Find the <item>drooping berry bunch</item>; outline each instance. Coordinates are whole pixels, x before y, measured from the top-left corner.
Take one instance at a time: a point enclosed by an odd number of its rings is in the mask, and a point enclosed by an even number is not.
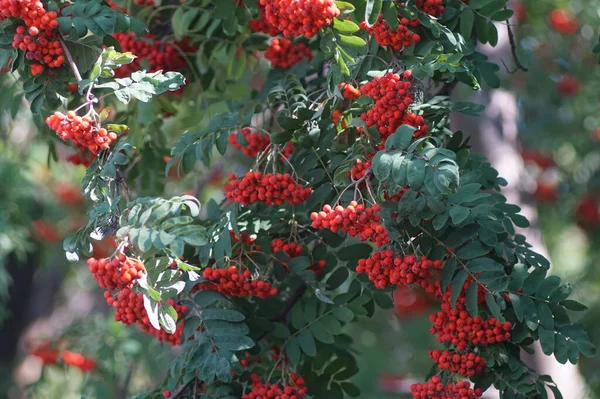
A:
[[[96,259],[96,258],[89,258],[87,262],[88,268],[101,288],[104,288],[110,291],[117,290],[121,290],[125,288],[131,288],[137,279],[141,278],[145,272],[145,267],[143,263],[136,259],[127,257],[125,254],[121,253],[111,259],[107,258]]]
[[[64,363],[78,368],[84,372],[88,372],[96,368],[96,360],[90,357],[86,357],[79,353],[73,352],[69,350],[66,350],[61,353],[61,358]]]
[[[380,16],[376,23],[371,27],[367,27],[366,22],[363,21],[360,25],[362,29],[366,29],[370,34],[375,36],[375,40],[382,46],[390,47],[397,51],[401,51],[405,47],[410,47],[412,43],[416,43],[420,41],[420,36],[409,29],[414,28],[420,25],[418,19],[410,20],[403,17],[399,17],[399,25],[397,29],[393,30],[391,28],[381,15]]]
[[[161,329],[159,330],[155,329],[150,322],[148,315],[144,307],[143,299],[143,295],[133,292],[128,288],[119,291],[115,299],[107,290],[104,295],[108,304],[115,308],[114,319],[128,325],[135,323],[139,325],[145,332],[149,333],[161,341],[165,341],[171,345],[178,345],[181,343],[183,326],[183,315],[188,311],[187,306],[183,305],[178,305],[174,300],[170,299],[166,302],[174,308],[177,313],[179,322],[174,333],[170,334]]]
[[[424,288],[428,293],[434,293],[436,289],[435,279],[442,266],[441,260],[432,261],[423,256],[419,257],[414,255],[400,256],[395,255],[393,250],[388,249],[382,251],[374,252],[368,259],[360,259],[356,268],[357,273],[366,273],[369,279],[374,282],[376,287],[381,289],[386,287],[391,284],[398,285],[418,285]]]
[[[413,399],[474,399],[482,396],[482,391],[479,389],[472,389],[468,381],[459,381],[455,383],[443,384],[439,376],[433,376],[429,382],[411,385],[411,392]]]
[[[252,388],[249,393],[242,395],[241,399],[301,399],[308,393],[304,379],[295,373],[291,373],[290,376],[291,380],[290,383],[274,383],[262,382],[260,378],[257,374],[251,374]]]
[[[252,279],[252,275],[250,271],[244,268],[239,268],[236,266],[230,266],[229,268],[217,269],[209,267],[204,269],[203,274],[203,279],[208,280],[194,286],[192,291],[195,292],[203,290],[211,290],[219,292],[226,296],[235,297],[241,297],[256,296],[264,299],[278,294],[277,288],[272,286],[270,282],[260,279]]]
[[[271,62],[272,67],[287,69],[300,62],[303,58],[312,59],[312,51],[306,44],[301,42],[295,43],[286,38],[281,38],[279,39],[273,39],[264,54],[264,57]]]
[[[241,178],[236,178],[234,174],[230,175],[231,181],[224,186],[224,190],[227,197],[231,200],[247,206],[257,202],[262,202],[268,205],[281,205],[286,202],[290,204],[299,204],[306,201],[309,197],[312,191],[311,187],[304,187],[296,182],[290,174],[263,174],[259,172],[248,172]]]
[[[37,27],[33,26],[28,29],[24,26],[18,26],[13,39],[12,46],[25,52],[26,59],[31,61],[35,60],[43,63],[51,68],[56,68],[62,66],[65,60],[64,51],[55,33],[50,30],[44,30],[40,31]],[[43,71],[43,66],[39,64],[32,64],[32,74],[37,75]],[[51,15],[57,15],[54,11]]]
[[[89,167],[93,161],[95,159],[96,155],[90,152],[86,147],[76,144],[75,146],[78,151],[66,157],[66,161],[72,164],[77,166],[81,165],[85,167]]]
[[[441,16],[445,9],[443,4],[443,0],[416,0],[417,7],[421,9],[428,14],[437,17]]]
[[[367,172],[372,166],[372,159],[375,153],[370,153],[365,155],[365,160],[360,159],[356,159],[353,164],[351,168],[347,173],[347,177],[348,177],[354,180],[358,180],[364,177]]]
[[[352,101],[358,98],[361,94],[359,89],[358,89],[353,85],[349,83],[342,82],[338,85],[341,91],[344,98],[348,100]]]
[[[450,302],[443,302],[441,306],[441,310],[435,314],[430,315],[430,320],[433,325],[430,329],[430,334],[438,336],[439,343],[451,343],[458,351],[463,351],[472,346],[484,346],[506,341],[510,338],[510,331],[513,325],[509,322],[500,323],[497,319],[493,318],[484,319],[480,316],[473,317],[469,315],[462,301],[457,301],[455,308],[452,307]]]
[[[56,35],[56,29],[59,25],[57,20],[58,14],[54,11],[46,11],[42,2],[37,0],[5,0],[0,3],[0,20],[4,20],[13,17],[21,19],[25,24],[25,26],[18,26],[13,39],[12,47],[25,51],[25,55],[28,60],[38,60],[40,64],[31,64],[31,71],[33,75],[39,75],[44,69],[42,63],[51,68],[59,67],[63,65],[65,59],[63,55],[63,51]]]
[[[231,133],[229,137],[229,141],[231,145],[241,151],[246,155],[252,157],[256,157],[259,153],[263,151],[269,146],[270,142],[268,135],[258,132],[257,132],[250,128],[242,128],[241,133],[245,139],[248,144],[246,145],[242,145],[238,142],[237,137],[237,132]]]
[[[411,71],[405,71],[402,76],[396,73],[389,72],[382,76],[377,77],[361,86],[360,90],[362,94],[371,98],[374,100],[374,105],[360,116],[365,122],[368,127],[375,126],[378,130],[384,142],[386,138],[393,134],[400,125],[404,124],[408,124],[419,127],[424,124],[424,119],[407,111],[409,107],[413,102],[414,96],[411,92],[412,83],[408,80],[412,75]],[[422,131],[428,131],[422,127],[417,135],[422,135]]]
[[[185,42],[170,43],[161,41],[157,39],[152,35],[147,35],[142,38],[138,38],[134,35],[129,33],[117,33],[112,36],[119,42],[122,52],[130,52],[138,56],[132,63],[123,65],[115,70],[115,76],[119,78],[128,76],[133,72],[143,69],[141,63],[146,59],[149,66],[149,72],[155,72],[159,70],[174,71],[181,71],[186,65],[186,60],[175,47],[176,45],[184,51],[189,50],[189,45]]]
[[[483,372],[486,367],[485,359],[474,352],[465,352],[461,353],[453,351],[447,350],[442,351],[438,350],[432,350],[428,352],[428,356],[439,366],[437,368],[449,370],[450,372],[458,374],[464,377],[469,377]]]
[[[342,231],[352,237],[357,237],[362,241],[371,241],[377,246],[383,246],[391,241],[389,237],[388,232],[381,223],[381,216],[379,215],[380,205],[375,203],[372,207],[367,207],[363,204],[359,204],[354,200],[345,208],[339,205],[332,208],[330,205],[326,204],[321,212],[314,212],[310,215],[312,222],[312,227],[316,229],[328,229],[334,232]]]
[[[68,111],[66,115],[58,111],[46,118],[46,124],[53,130],[54,130],[63,141],[72,141],[77,145],[88,149],[92,154],[96,154],[101,151],[109,148],[112,142],[117,139],[117,134],[98,126],[96,122],[91,117],[87,116],[82,117],[77,115],[74,111]]]
[[[257,8],[259,12],[258,19],[250,20],[248,23],[249,28],[253,31],[259,33],[264,33],[268,35],[273,37],[278,35],[282,32],[278,28],[272,25],[266,20],[265,11],[265,7],[258,3],[257,4]]]
[[[260,5],[264,7],[264,17],[266,22],[277,29],[286,37],[295,36],[304,36],[309,38],[315,35],[320,29],[332,24],[334,18],[340,15],[340,10],[335,4],[334,0],[260,0]]]
[[[286,253],[290,259],[302,256],[303,252],[303,248],[301,244],[294,242],[290,242],[288,243],[281,239],[277,238],[277,239],[272,240],[271,245],[273,253],[282,252]],[[317,275],[321,274],[323,270],[326,266],[326,260],[319,260],[312,264],[308,269],[312,271]],[[283,265],[287,268],[287,263]]]

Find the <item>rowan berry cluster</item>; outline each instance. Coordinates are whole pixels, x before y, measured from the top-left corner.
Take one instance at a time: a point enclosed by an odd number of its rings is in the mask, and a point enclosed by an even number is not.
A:
[[[264,57],[271,62],[272,67],[287,69],[300,62],[303,58],[307,58],[308,60],[312,60],[312,51],[305,43],[295,43],[286,38],[281,38],[279,39],[273,39],[264,54]]]
[[[571,13],[566,10],[562,9],[555,9],[550,13],[549,19],[550,27],[557,32],[570,35],[577,33],[579,26],[579,22],[576,16],[572,15]]]
[[[8,18],[15,17],[20,19],[24,22],[25,26],[18,26],[13,39],[12,47],[25,51],[25,55],[28,60],[35,60],[40,62],[40,64],[31,64],[31,71],[33,75],[37,75],[43,72],[44,67],[41,63],[45,64],[51,68],[61,67],[65,60],[60,43],[57,39],[55,30],[59,25],[57,20],[58,14],[54,11],[46,11],[42,2],[37,0],[4,0],[0,2],[0,19],[4,20]]]
[[[419,26],[419,22],[417,19],[409,20],[403,17],[399,17],[399,27],[393,31],[381,14],[376,23],[371,27],[367,27],[366,22],[363,21],[360,26],[362,29],[366,29],[370,34],[375,36],[375,40],[382,46],[390,47],[397,51],[401,51],[404,47],[408,47],[420,41],[420,36],[409,29]]]
[[[367,172],[372,166],[372,159],[375,153],[370,153],[365,156],[365,160],[360,159],[356,159],[353,164],[351,168],[347,173],[347,177],[348,177],[354,180],[358,180],[364,177]]]
[[[88,268],[101,288],[104,288],[110,291],[117,290],[121,290],[125,288],[131,288],[137,279],[141,278],[145,272],[145,267],[143,263],[135,259],[128,257],[122,253],[111,259],[107,258],[96,259],[96,258],[89,258],[87,262]]]
[[[332,24],[334,18],[340,15],[340,11],[336,5],[334,0],[260,0],[260,5],[264,7],[264,16],[266,22],[277,29],[286,37],[302,35],[309,38],[315,35],[320,29]]]
[[[64,141],[72,141],[77,145],[88,149],[92,154],[96,154],[101,151],[109,148],[112,142],[117,139],[117,134],[98,127],[97,123],[88,116],[80,117],[73,111],[68,111],[66,115],[57,111],[53,114],[46,118],[46,123],[52,130],[56,131],[57,135]]]
[[[443,4],[443,0],[416,0],[417,7],[421,9],[428,14],[437,17],[441,16],[445,9]]]
[[[84,372],[88,372],[96,368],[96,360],[93,358],[84,357],[82,354],[70,351],[71,350],[66,350],[61,353],[61,358],[64,363],[78,368]]]
[[[114,319],[128,325],[135,323],[139,325],[143,331],[149,333],[161,341],[165,341],[171,345],[178,345],[181,343],[183,326],[184,325],[182,316],[188,311],[187,306],[178,305],[174,300],[170,299],[166,302],[173,307],[177,313],[179,322],[174,333],[170,334],[161,329],[155,329],[150,322],[148,315],[144,307],[143,299],[143,295],[133,292],[128,287],[119,291],[115,299],[107,290],[104,294],[108,304],[115,308],[115,312]]]
[[[360,90],[356,88],[356,87],[349,83],[342,82],[338,85],[341,91],[344,98],[348,100],[352,101],[358,98],[361,94]]]
[[[468,381],[459,381],[455,383],[450,383],[446,385],[442,384],[440,376],[433,376],[429,382],[411,385],[411,392],[413,399],[474,399],[482,396],[482,391],[479,389],[472,389]]]
[[[40,31],[37,27],[34,26],[27,29],[25,26],[18,26],[13,39],[12,46],[25,52],[25,59],[32,61],[38,61],[43,63],[49,67],[54,68],[62,66],[65,60],[64,51],[56,35],[53,31],[45,30]],[[43,71],[43,66],[39,64],[32,64],[32,74],[37,75]]]
[[[231,145],[241,151],[246,155],[252,157],[256,157],[259,153],[263,151],[269,146],[270,142],[268,135],[261,133],[257,132],[250,128],[242,128],[241,133],[245,139],[248,144],[246,145],[241,145],[237,140],[237,132],[231,133],[229,137],[229,141]]]
[[[211,290],[219,292],[226,296],[233,297],[242,297],[255,296],[265,299],[271,296],[277,295],[278,291],[277,288],[272,286],[269,282],[259,279],[253,279],[250,271],[244,268],[239,268],[235,265],[230,267],[221,269],[216,269],[208,267],[203,270],[203,277],[206,281],[198,284],[194,286],[192,292],[204,290]]]
[[[473,317],[469,315],[464,304],[458,301],[453,309],[450,302],[443,302],[441,306],[442,310],[434,314],[429,317],[433,325],[430,329],[431,335],[438,335],[438,341],[442,343],[450,343],[460,351],[464,351],[472,345],[479,346],[484,346],[506,341],[510,338],[510,331],[513,325],[509,322],[500,323],[496,318],[489,318],[485,320],[480,316]]]
[[[376,126],[381,136],[383,141],[388,137],[395,132],[398,127],[404,123],[409,124],[424,122],[423,118],[417,121],[417,116],[411,117],[406,116],[411,114],[407,112],[408,107],[413,103],[414,96],[411,92],[411,82],[403,79],[409,79],[413,74],[409,71],[405,71],[402,76],[396,73],[389,72],[382,76],[377,77],[361,86],[360,90],[362,94],[371,98],[374,100],[374,105],[360,116],[365,122],[368,127]]]
[[[306,201],[309,197],[312,191],[311,187],[304,187],[296,182],[290,174],[263,174],[259,172],[248,172],[241,178],[237,178],[232,173],[230,176],[231,181],[224,186],[226,196],[231,200],[247,206],[257,202],[262,202],[268,205],[281,205],[286,202],[290,204],[299,204]]]
[[[391,284],[398,285],[418,285],[424,288],[428,293],[435,293],[436,286],[433,280],[437,272],[442,268],[442,262],[438,260],[432,261],[423,256],[419,257],[414,255],[400,256],[395,255],[393,250],[389,249],[373,253],[369,258],[359,260],[356,269],[357,273],[366,273],[369,279],[374,282],[376,287],[382,289]]]
[[[277,399],[302,399],[307,394],[307,390],[304,379],[295,373],[290,373],[291,383],[283,383],[285,384],[277,383],[273,384],[266,382],[262,382],[260,378],[257,374],[251,374],[252,386],[251,391],[247,394],[242,395],[241,399],[268,399],[272,398]]]
[[[144,69],[141,65],[143,61],[147,60],[149,72],[155,72],[159,70],[178,71],[182,70],[186,65],[186,60],[177,50],[174,45],[178,46],[184,51],[190,46],[183,42],[171,44],[158,40],[152,35],[147,35],[143,38],[138,38],[134,35],[129,33],[117,33],[112,36],[120,43],[122,52],[130,52],[138,56],[132,63],[123,65],[115,70],[115,76],[119,78],[126,77],[132,73]]]
[[[87,168],[91,165],[96,156],[95,154],[90,152],[86,147],[76,144],[77,152],[66,157],[66,161],[72,164],[77,166],[81,165]]]
[[[330,205],[326,204],[320,212],[314,212],[310,215],[312,222],[312,227],[316,229],[328,229],[334,232],[342,231],[352,237],[357,237],[362,241],[371,241],[377,246],[383,246],[391,241],[387,231],[381,223],[381,216],[379,215],[380,205],[375,203],[372,207],[367,207],[363,204],[359,204],[354,200],[345,208],[339,205],[332,208]]]
[[[303,250],[302,245],[294,242],[287,243],[281,239],[274,239],[271,243],[273,253],[282,252],[286,253],[290,259],[302,256]],[[308,269],[312,271],[317,275],[321,275],[322,271],[326,266],[326,260],[319,260],[311,265]],[[287,270],[287,266],[285,263],[284,265]]]
[[[278,28],[270,24],[267,20],[265,14],[265,7],[261,3],[257,3],[257,8],[259,12],[258,19],[250,20],[248,24],[251,30],[255,32],[265,33],[266,34],[273,37],[278,35],[282,32]]]
[[[563,96],[572,96],[578,93],[581,89],[581,82],[575,77],[571,75],[565,75],[560,78],[557,84],[557,89],[559,93]]]
[[[473,352],[466,352],[462,353],[446,350],[442,351],[438,350],[432,350],[428,352],[428,356],[439,366],[437,368],[449,370],[450,372],[458,374],[464,377],[469,377],[483,372],[486,367],[485,359]]]

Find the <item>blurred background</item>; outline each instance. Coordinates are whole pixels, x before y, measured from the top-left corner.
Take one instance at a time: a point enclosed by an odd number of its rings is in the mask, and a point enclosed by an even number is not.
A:
[[[78,186],[86,168],[71,164],[78,161],[72,152],[53,139],[40,136],[21,92],[11,74],[2,76],[0,95],[0,320],[0,398],[125,398],[152,388],[164,377],[164,366],[174,354],[173,348],[162,346],[136,328],[116,323],[85,264],[66,261],[61,241],[86,222],[85,205]],[[502,66],[502,89],[473,92],[458,89],[452,96],[488,105],[483,118],[456,117],[452,124],[470,135],[475,150],[485,154],[508,181],[507,198],[522,207],[533,224],[526,234],[536,250],[551,257],[554,272],[573,283],[576,298],[591,307],[589,311],[572,315],[581,318],[595,344],[600,346],[600,234],[600,78],[599,57],[600,0],[523,0],[513,3],[512,39],[507,26],[497,26],[501,36],[497,48],[484,48],[488,55]],[[403,288],[395,292],[395,311],[379,313],[354,325],[349,332],[358,343],[360,372],[356,379],[362,391],[361,398],[403,398],[414,380],[422,379],[431,368],[431,361],[424,354],[437,343],[427,334],[432,300],[419,291]],[[197,195],[202,203],[211,197],[220,200],[223,178],[234,169],[244,170],[247,159],[241,159],[181,178],[163,178],[159,169],[139,177],[150,180],[153,194],[178,195],[185,192]],[[540,353],[531,356],[530,363],[556,380],[566,399],[600,398],[600,359],[582,359],[579,367],[558,365],[555,360]],[[167,114],[157,117],[152,105],[142,107],[138,124],[159,119],[157,138],[168,148],[185,127],[203,123],[192,108],[173,117]],[[250,85],[260,85],[260,74],[250,73],[226,94],[232,98],[244,94]],[[114,243],[107,239],[94,245],[94,257],[106,257],[114,251]],[[168,105],[174,107],[197,99],[199,94],[187,91]],[[153,145],[132,130],[132,141],[138,146]],[[156,153],[157,162],[167,162],[167,154]],[[216,113],[225,104],[213,101],[211,106]]]

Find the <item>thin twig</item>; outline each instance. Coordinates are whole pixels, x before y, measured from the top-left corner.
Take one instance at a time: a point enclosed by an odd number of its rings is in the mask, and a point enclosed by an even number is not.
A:
[[[180,396],[193,381],[195,381],[195,379],[192,379],[178,388],[173,392],[172,393],[171,398],[174,399]]]
[[[520,61],[518,57],[515,38],[510,24],[506,24],[507,28],[508,34],[511,50],[512,55],[517,68],[523,71],[527,72],[528,70]]]
[[[68,63],[74,74],[77,81],[78,82],[82,80],[82,77],[73,59],[71,54],[66,45],[66,44],[63,39],[59,35],[58,39],[64,52],[67,59]]]

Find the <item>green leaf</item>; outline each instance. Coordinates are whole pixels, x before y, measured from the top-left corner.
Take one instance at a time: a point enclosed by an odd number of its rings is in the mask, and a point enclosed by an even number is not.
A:
[[[465,39],[469,39],[473,30],[475,16],[473,11],[469,7],[465,7],[462,12],[460,16],[460,33]]]
[[[453,257],[444,263],[442,274],[440,281],[440,286],[442,293],[445,293],[446,289],[452,280],[457,269],[457,260]]]
[[[202,320],[223,320],[233,322],[239,322],[244,320],[245,316],[241,313],[237,311],[229,309],[206,309],[201,312],[201,316]]]
[[[361,47],[366,46],[367,43],[361,38],[357,36],[351,36],[340,34],[337,35],[339,42],[343,45],[353,47]]]
[[[360,389],[355,385],[351,383],[347,382],[342,382],[340,385],[342,389],[348,396],[353,397],[359,397],[361,393]]]
[[[329,333],[325,327],[319,320],[316,320],[310,325],[309,330],[313,335],[315,339],[326,344],[330,344],[334,343],[334,337]]]
[[[153,96],[169,91],[174,91],[180,88],[185,83],[185,79],[181,73],[175,72],[168,72],[164,73],[160,71],[152,73],[148,73],[142,70],[135,72],[128,78],[114,79],[120,88],[114,90],[114,94],[118,100],[125,104],[129,103],[133,97],[143,102],[147,102],[151,100]],[[95,86],[98,88],[110,88],[111,86],[104,84]]]
[[[559,287],[561,283],[561,278],[555,275],[551,275],[541,282],[537,289],[536,293],[536,297],[544,299],[548,299]]]
[[[419,190],[423,185],[425,178],[425,173],[427,165],[426,161],[421,159],[414,159],[408,165],[407,171],[407,175],[408,183],[413,190]]]
[[[71,41],[67,39],[64,40],[66,45],[74,60],[81,74],[86,74],[94,65],[102,53],[102,37],[93,35],[92,35],[79,39],[76,41]]]
[[[501,308],[500,307],[497,303],[494,296],[490,292],[486,293],[486,303],[488,308],[490,312],[498,321],[502,322],[506,321],[505,320],[501,312]]]
[[[342,326],[340,322],[334,317],[330,315],[329,315],[322,317],[321,321],[323,325],[328,332],[333,335],[337,335],[341,333],[342,331]]]
[[[477,288],[478,284],[474,283],[471,283],[468,288],[466,294],[466,308],[469,314],[473,317],[477,316],[478,312],[477,299],[477,293],[478,289]]]
[[[216,291],[212,290],[202,290],[197,293],[194,297],[194,301],[198,306],[203,307],[207,307],[217,302],[226,303],[230,301],[223,295]]]
[[[293,272],[298,273],[306,269],[311,266],[311,262],[309,257],[303,256],[299,256],[301,257],[296,257],[291,259],[288,263],[288,265]]]
[[[461,269],[456,275],[452,281],[451,290],[451,305],[453,309],[459,296],[461,295],[464,284],[469,274],[466,269]]]
[[[491,248],[483,245],[480,241],[474,241],[458,249],[456,255],[461,259],[466,260],[476,258],[485,255],[490,252]]]
[[[588,310],[588,307],[575,300],[564,300],[560,302],[560,305],[572,311],[578,311],[576,312]]]
[[[467,263],[467,267],[472,273],[476,273],[488,271],[503,271],[504,269],[502,265],[495,261],[491,259],[487,258],[479,258],[471,260]]]
[[[345,322],[349,322],[353,320],[354,318],[354,313],[347,308],[343,307],[339,307],[332,312],[335,317],[339,320]]]
[[[522,308],[520,296],[515,293],[510,292],[509,295],[510,301],[518,321],[522,322],[523,320],[523,308]]]
[[[549,356],[554,352],[555,342],[555,334],[554,329],[548,329],[541,326],[538,330],[538,334],[543,353]]]
[[[380,181],[385,181],[389,176],[392,170],[392,166],[394,159],[393,155],[383,151],[379,151],[374,157],[372,163],[372,168],[376,178]]]
[[[329,289],[332,290],[336,289],[346,281],[349,275],[349,270],[345,267],[339,267],[332,273],[326,281],[326,283]]]
[[[342,34],[349,35],[350,35],[356,32],[360,29],[358,25],[353,22],[349,20],[342,20],[338,18],[334,18],[333,23],[333,29]]]
[[[301,353],[300,346],[298,340],[294,337],[289,340],[286,346],[286,353],[290,361],[291,362],[295,364],[299,363],[301,357]]]
[[[355,9],[354,5],[348,2],[339,1],[335,0],[335,4],[341,12],[348,11],[354,11]]]
[[[455,205],[450,208],[449,214],[451,218],[454,225],[458,225],[465,221],[466,219],[470,214],[470,209],[459,205]]]
[[[506,21],[510,19],[514,13],[514,11],[510,9],[504,9],[494,13],[490,18],[494,21]]]
[[[315,341],[313,335],[308,329],[304,329],[300,331],[297,337],[298,342],[303,352],[310,357],[314,357],[317,353]]]
[[[216,347],[223,349],[235,351],[247,350],[255,346],[254,341],[250,338],[246,336],[233,336],[217,335],[212,338],[212,341]]]
[[[368,0],[365,9],[365,20],[368,27],[372,27],[376,23],[379,16],[382,10],[383,0]]]
[[[300,303],[296,303],[298,304],[294,305],[291,311],[291,322],[293,327],[297,329],[302,329],[307,322],[307,321],[305,317]]]

